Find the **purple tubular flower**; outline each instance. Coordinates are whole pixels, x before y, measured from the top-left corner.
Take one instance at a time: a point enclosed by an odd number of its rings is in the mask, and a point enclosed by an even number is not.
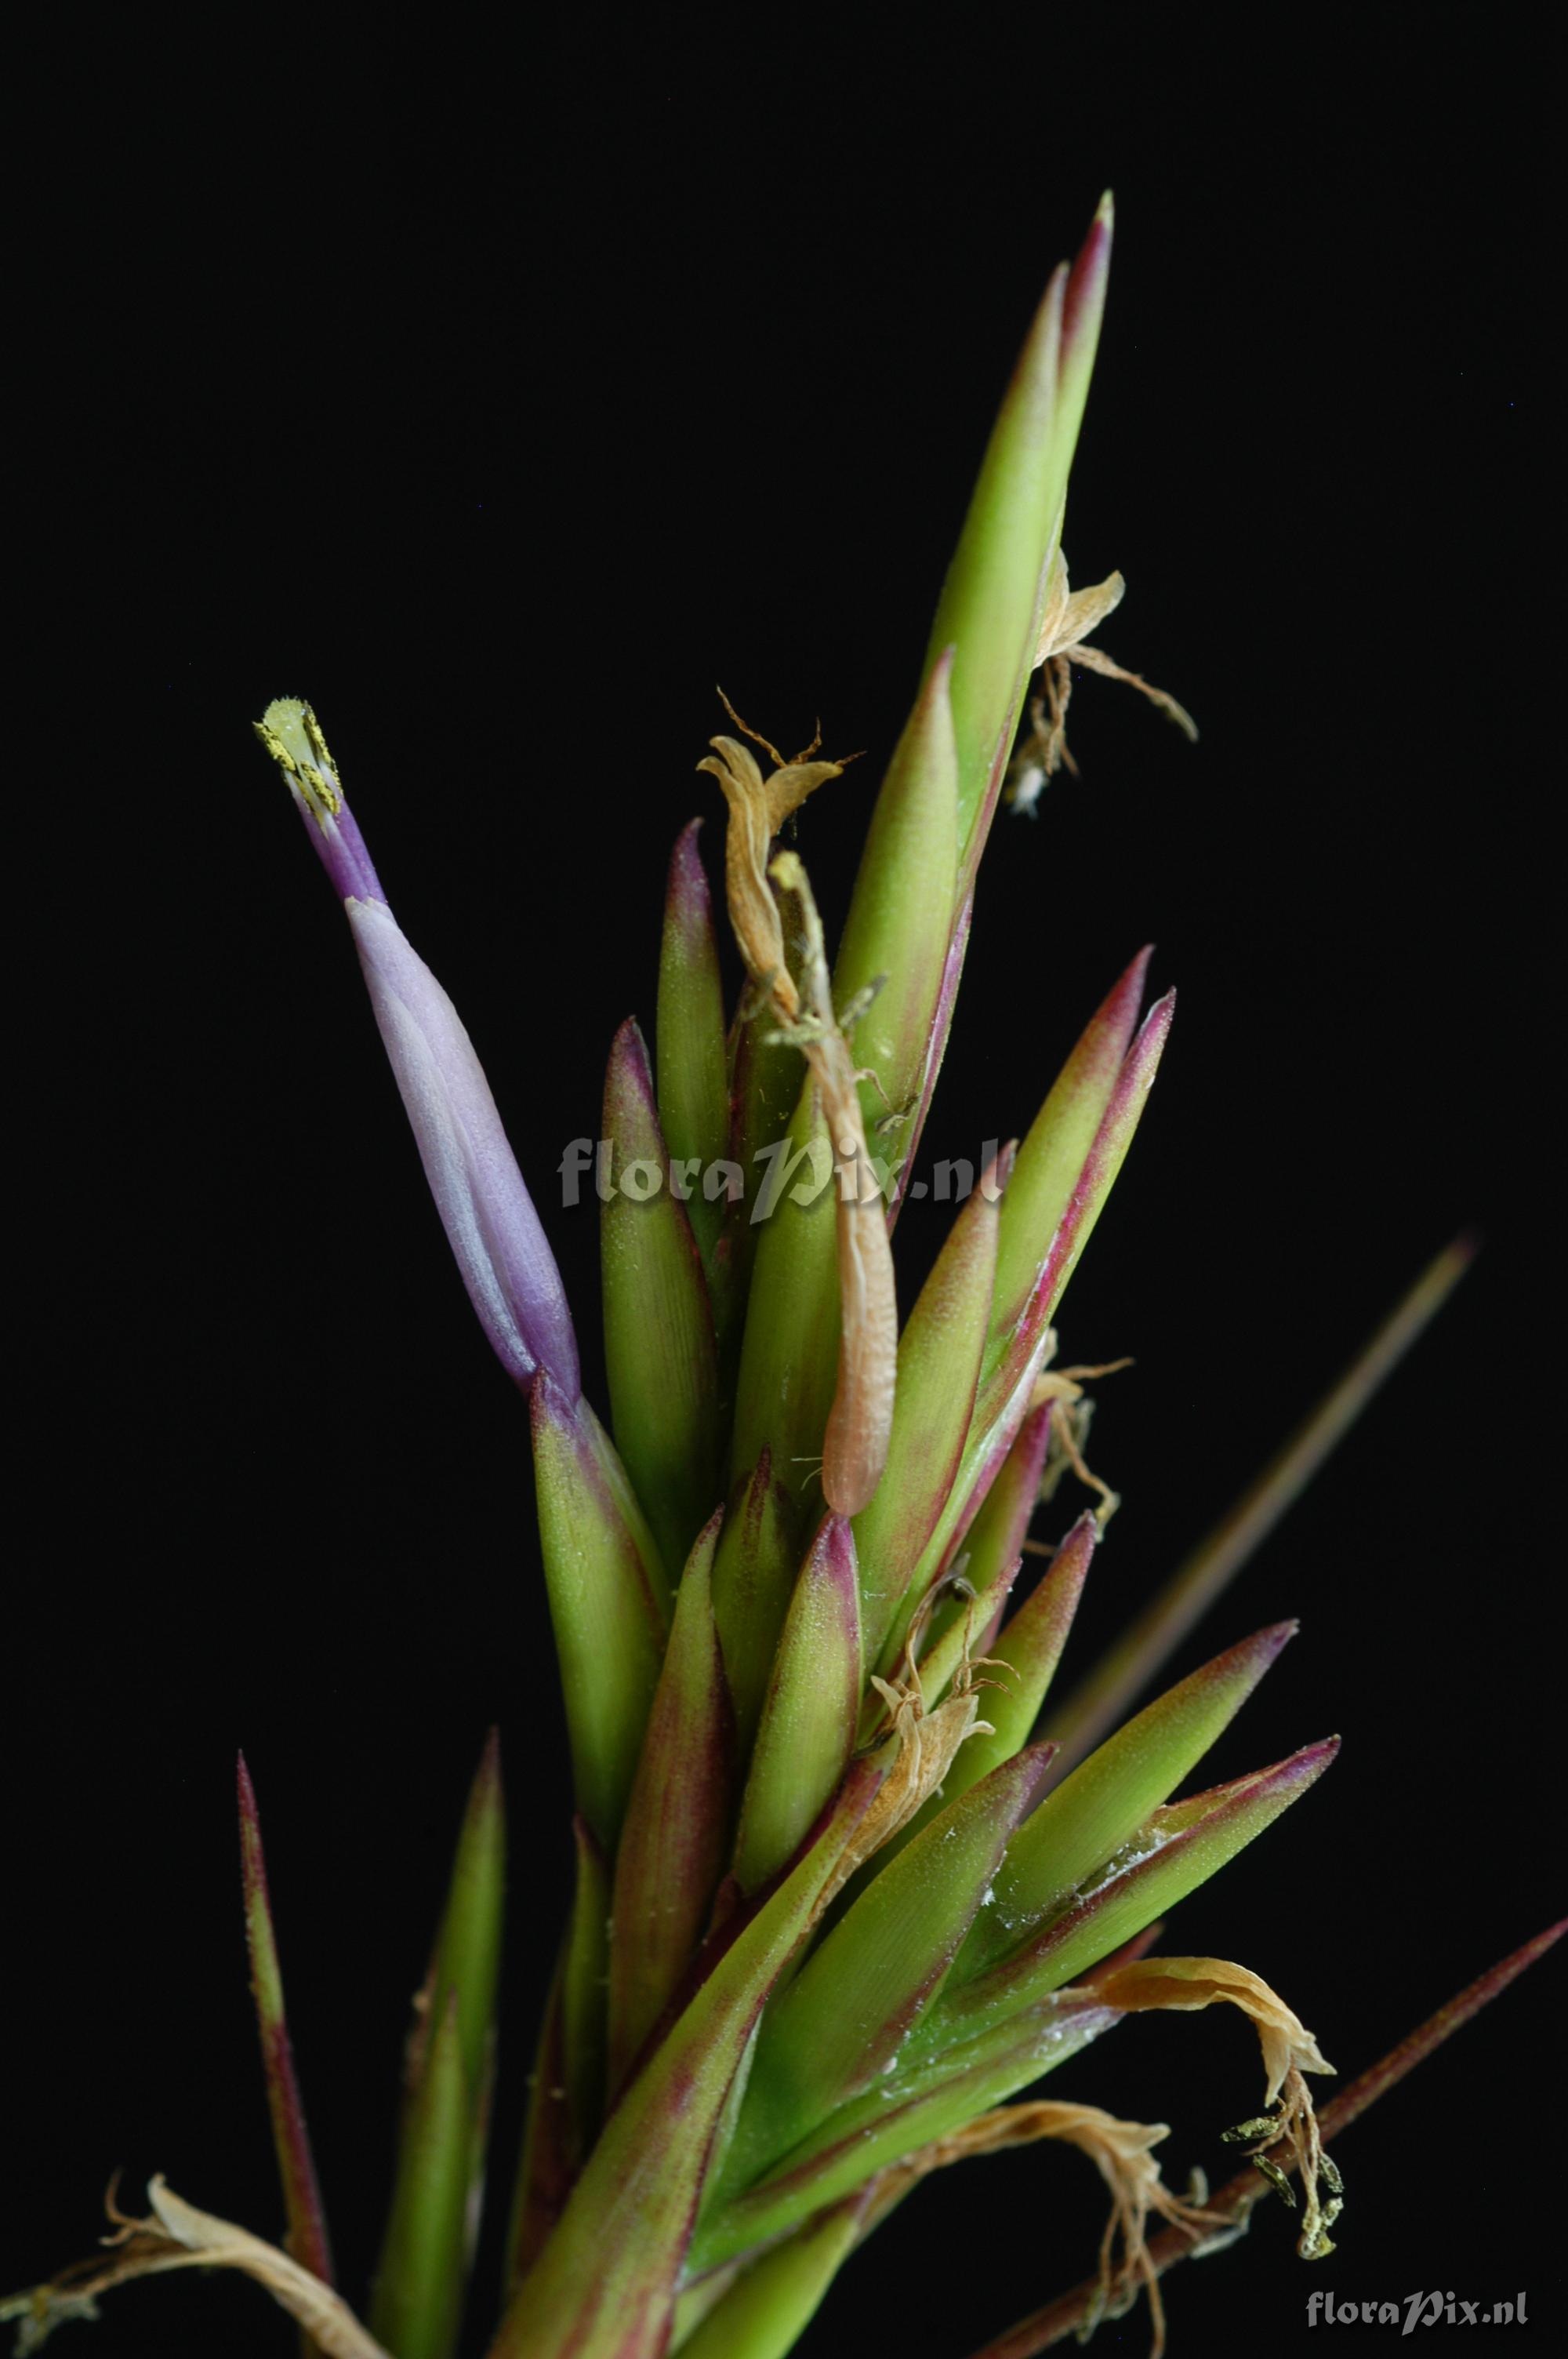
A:
[[[376,1019],[416,1138],[423,1167],[469,1294],[492,1345],[514,1381],[526,1388],[542,1364],[571,1402],[581,1391],[575,1335],[558,1270],[507,1139],[476,1052],[449,997],[406,939],[387,904],[310,708],[289,699],[272,704],[256,733],[281,766],[350,921]]]

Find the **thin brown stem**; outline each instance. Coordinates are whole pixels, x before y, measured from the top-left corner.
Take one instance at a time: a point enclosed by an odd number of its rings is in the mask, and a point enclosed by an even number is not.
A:
[[[1128,1708],[1288,1509],[1452,1291],[1474,1257],[1475,1243],[1462,1236],[1439,1254],[1354,1362],[1238,1501],[1178,1569],[1168,1583],[1042,1730],[1060,1745],[1056,1774],[1064,1774],[1125,1717]]]
[[[1493,1967],[1441,2008],[1325,2107],[1318,2126],[1326,2145],[1549,1950],[1568,1929],[1568,1918],[1550,1927]],[[1018,2322],[971,2354],[969,2359],[1029,2359],[1076,2333],[1100,2297],[1100,2279],[1097,2275]],[[1264,2180],[1249,2167],[1206,2201],[1206,2212],[1219,2215],[1235,2230],[1245,2228],[1253,2207],[1271,2191]],[[1167,2228],[1151,2241],[1147,2251],[1152,2270],[1159,2276],[1202,2247],[1180,2229]]]

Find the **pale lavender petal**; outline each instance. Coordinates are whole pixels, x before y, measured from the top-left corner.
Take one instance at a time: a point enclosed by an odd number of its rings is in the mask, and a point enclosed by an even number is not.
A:
[[[571,1401],[581,1391],[575,1336],[558,1270],[508,1142],[480,1062],[451,1000],[405,938],[389,908],[378,898],[348,897],[345,904],[377,1020],[416,1140],[424,1169],[471,1300],[496,1353],[515,1380],[525,1386],[542,1364]]]

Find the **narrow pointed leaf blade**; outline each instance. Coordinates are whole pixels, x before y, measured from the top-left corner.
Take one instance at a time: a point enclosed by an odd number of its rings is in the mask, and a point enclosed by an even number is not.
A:
[[[371,2332],[401,2359],[451,2359],[460,2322],[467,2264],[473,2095],[463,2067],[457,1995],[454,1989],[436,2023],[405,2121],[396,2185],[370,2312]]]
[[[861,1678],[860,1629],[855,1549],[850,1527],[843,1517],[828,1516],[808,1550],[792,1595],[752,1758],[735,1853],[734,1872],[742,1891],[752,1892],[793,1855],[843,1775],[854,1748]]]
[[[665,2347],[677,2277],[689,2240],[707,2161],[728,2094],[768,1993],[811,1923],[838,1864],[881,1779],[869,1763],[851,1774],[821,1830],[781,1885],[734,1932],[681,2016],[624,2093],[590,2157],[558,2226],[508,2310],[490,2359],[656,2359]]]
[[[1265,1629],[1203,1666],[1137,1715],[1048,1795],[1020,1831],[997,1877],[996,1898],[957,1969],[962,1980],[1026,1938],[1041,1919],[1065,1900],[1148,1821],[1206,1752],[1264,1675],[1298,1626],[1290,1621]]]
[[[697,1539],[677,1593],[675,1620],[622,1831],[614,1875],[609,1984],[608,2083],[611,2098],[678,1984],[698,1942],[723,1869],[732,1815],[733,1739],[730,1706],[711,1603],[711,1571],[721,1516],[716,1514]]]
[[[614,1037],[605,1086],[602,1131],[611,1147],[610,1194],[601,1210],[601,1259],[607,1365],[616,1445],[666,1564],[679,1565],[719,1501],[716,1343],[706,1282],[687,1209],[671,1191],[667,1152],[659,1125],[645,1045],[634,1022],[628,1020]]]
[[[721,1227],[722,1203],[702,1190],[701,1180],[727,1153],[730,1116],[725,1017],[712,902],[697,842],[702,821],[697,818],[682,832],[673,853],[668,875],[659,969],[655,1039],[658,1117],[673,1165],[696,1163],[686,1209],[708,1273]]]
[[[243,1752],[238,1757],[237,1777],[245,1930],[269,2109],[285,2206],[284,2250],[329,2286],[335,2283],[326,2222],[292,2051],[254,1790]]]
[[[432,2006],[438,2020],[450,1994],[456,1994],[459,2046],[470,2088],[477,2096],[488,2087],[493,2071],[495,1999],[499,1978],[505,1886],[505,1818],[497,1731],[492,1730],[470,1791],[428,1982]]]
[[[543,1558],[560,1669],[579,1807],[600,1843],[613,1844],[632,1782],[664,1650],[665,1588],[660,1560],[616,1454],[584,1399],[571,1405],[541,1369],[531,1396],[536,1494]]]
[[[610,1879],[604,1855],[579,1815],[573,1823],[577,1866],[573,1906],[549,1994],[532,2073],[520,2164],[507,2242],[505,2281],[509,2293],[531,2267],[559,2217],[600,2124],[603,2105]]]

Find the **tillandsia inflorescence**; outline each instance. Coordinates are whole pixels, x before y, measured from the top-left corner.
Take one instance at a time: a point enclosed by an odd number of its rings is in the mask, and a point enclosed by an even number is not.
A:
[[[1117,1727],[1116,1720],[1459,1275],[1462,1249],[1442,1261],[1219,1536],[1043,1733],[1040,1719],[1115,1496],[1086,1462],[1087,1386],[1108,1369],[1054,1365],[1062,1298],[1130,1146],[1171,1029],[1171,995],[1141,1013],[1150,953],[1135,958],[1094,1015],[1026,1134],[994,1156],[899,1327],[891,1234],[951,1029],[979,860],[1000,799],[1029,811],[1061,763],[1070,664],[1134,680],[1083,642],[1121,597],[1121,577],[1073,594],[1060,548],[1066,484],[1097,343],[1111,239],[1107,200],[1075,265],[1054,275],[1002,406],[940,602],[921,686],[881,787],[836,963],[789,821],[827,820],[844,760],[783,756],[736,715],[700,761],[727,804],[724,891],[745,983],[727,1019],[713,910],[693,821],[670,864],[653,1060],[634,1023],[615,1035],[605,1083],[602,1273],[610,1428],[583,1397],[573,1323],[550,1248],[462,1022],[393,917],[311,706],[285,698],[258,723],[343,907],[431,1190],[481,1325],[529,1405],[543,1560],[574,1774],[577,1882],[535,2055],[503,2287],[475,2289],[497,2314],[492,2359],[773,2359],[795,2343],[848,2256],[926,2175],[975,2154],[1048,2139],[1077,2146],[1104,2177],[1112,2212],[1083,2327],[1147,2293],[1163,2341],[1149,2213],[1193,2247],[1224,2239],[1238,2211],[1166,2188],[1153,2153],[1166,2127],[1022,2093],[1133,2012],[1235,2007],[1261,2043],[1264,2111],[1238,2126],[1263,2180],[1300,2206],[1299,2251],[1324,2255],[1343,2195],[1305,2078],[1333,2070],[1287,2000],[1229,1960],[1148,1954],[1153,1924],[1308,1791],[1336,1753],[1331,1737],[1225,1784],[1173,1799],[1293,1634],[1283,1623],[1232,1645]],[[401,2147],[378,2275],[363,2324],[332,2287],[329,2243],[291,2053],[254,1790],[240,1767],[247,1930],[287,2224],[283,2250],[198,2211],[155,2180],[144,2220],[119,2213],[110,2253],[17,2302],[25,2348],[134,2275],[224,2265],[255,2277],[299,2321],[308,2348],[353,2359],[450,2359],[469,2298],[495,2063],[504,1840],[499,1751],[492,1736],[475,1779],[408,2056]],[[1069,1480],[1098,1495],[1054,1546],[1030,1536],[1033,1516]]]

